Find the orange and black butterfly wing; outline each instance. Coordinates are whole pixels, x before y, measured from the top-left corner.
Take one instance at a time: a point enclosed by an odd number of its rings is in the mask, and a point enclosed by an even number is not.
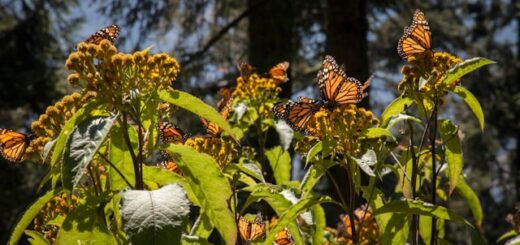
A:
[[[158,165],[165,169],[167,169],[182,176],[184,176],[183,172],[173,160],[172,156],[165,151],[162,151],[161,149],[160,153],[161,157],[161,160]]]
[[[238,226],[240,235],[243,240],[246,241],[252,241],[257,239],[265,235],[266,228],[266,224],[262,220],[261,216],[256,216],[255,221],[251,222],[247,220],[243,217],[242,216],[240,217]]]
[[[431,50],[431,36],[429,26],[424,14],[424,13],[419,10],[416,10],[412,22],[411,26],[404,28],[404,35],[400,39],[398,43],[398,52],[401,57],[405,59],[410,56],[423,53],[428,50]]]
[[[88,38],[88,39],[84,41],[88,43],[99,44],[103,39],[109,40],[112,44],[118,36],[120,31],[120,30],[119,26],[115,25],[110,25],[99,30]]]
[[[255,72],[256,68],[249,64],[245,62],[243,62],[238,65],[237,66],[243,81],[246,82],[248,81],[250,76]]]
[[[171,123],[167,122],[163,122],[159,124],[158,125],[159,137],[162,143],[167,143],[184,142],[186,138],[186,134],[180,129]]]
[[[232,93],[225,93],[223,98],[217,103],[217,106],[221,116],[226,120],[228,119],[229,115],[231,112],[233,100],[232,96]],[[218,137],[222,134],[222,129],[217,125],[204,119],[201,119],[201,120],[203,124],[206,129],[207,134],[212,137]]]
[[[288,80],[287,71],[289,67],[289,62],[285,61],[278,64],[271,68],[269,72],[269,76],[272,78],[282,82],[286,82]]]
[[[327,55],[323,62],[323,68],[318,73],[318,83],[323,96],[326,102],[332,105],[338,105],[358,103],[367,95],[364,91],[370,84],[371,78],[365,84],[361,84],[357,79],[351,77],[347,77],[344,71],[340,68],[335,60],[332,56]]]
[[[17,162],[21,161],[24,155],[26,150],[30,143],[33,137],[22,133],[17,132],[7,129],[0,129],[0,153],[3,157],[9,161],[13,162]]]
[[[322,69],[318,73],[317,78],[318,76],[318,84],[323,97],[327,101],[333,103],[335,102],[335,98],[337,94],[339,89],[343,86],[347,77],[343,70],[339,67],[337,63],[333,57],[329,55],[327,55],[324,60]]]
[[[287,228],[285,227],[283,230],[276,234],[275,239],[275,244],[278,245],[290,245],[294,244],[291,236]]]
[[[285,103],[276,105],[272,110],[273,114],[279,119],[285,120],[292,129],[303,132],[307,132],[307,125],[309,121],[314,115],[322,106],[320,102],[307,98],[303,97],[299,97],[298,101],[294,102],[290,101]]]

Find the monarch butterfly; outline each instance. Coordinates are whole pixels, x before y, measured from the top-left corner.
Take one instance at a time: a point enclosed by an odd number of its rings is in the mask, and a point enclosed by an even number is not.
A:
[[[340,68],[335,60],[332,56],[327,55],[323,62],[323,68],[317,73],[318,83],[323,99],[324,100],[314,100],[300,96],[296,102],[289,102],[277,105],[271,109],[276,118],[285,120],[294,130],[308,132],[307,128],[307,124],[314,114],[322,108],[331,109],[338,105],[358,103],[367,96],[366,90],[372,81],[372,76],[363,84],[356,79],[351,77],[347,77],[344,71]]]
[[[222,89],[219,93],[222,97],[220,101],[216,104],[221,115],[226,121],[231,111],[232,102],[233,102],[232,96],[232,92],[224,92]],[[202,118],[201,121],[204,126],[206,129],[207,135],[210,137],[220,137],[222,130],[219,126]]]
[[[317,112],[323,107],[323,102],[304,97],[299,97],[297,101],[295,102],[290,101],[286,103],[281,103],[274,106],[272,110],[273,113],[277,118],[285,120],[289,125],[292,129],[299,131],[307,132],[307,125],[309,121],[314,115]]]
[[[256,68],[249,64],[245,62],[243,62],[237,65],[237,66],[243,81],[243,82],[247,82],[251,74],[252,74],[255,72]]]
[[[174,161],[170,154],[169,154],[165,151],[160,151],[161,157],[162,159],[160,163],[159,164],[161,167],[169,170],[179,175],[184,176],[183,172],[182,171]]]
[[[292,245],[293,243],[292,237],[289,231],[285,226],[284,229],[275,235],[275,244],[278,245]]]
[[[102,40],[106,39],[113,43],[116,38],[118,37],[120,30],[119,26],[112,24],[114,25],[107,26],[99,30],[88,38],[88,39],[84,41],[87,43],[99,44]]]
[[[171,123],[167,122],[163,122],[159,124],[158,123],[157,128],[159,133],[159,137],[162,143],[168,143],[183,142],[186,140],[187,136],[183,131]]]
[[[265,234],[266,228],[266,224],[262,220],[261,214],[259,212],[256,216],[255,220],[252,222],[249,221],[242,216],[240,218],[238,224],[239,231],[241,238],[245,241],[252,241],[257,239],[261,237]]]
[[[31,134],[29,135],[17,132],[12,130],[0,128],[0,153],[3,157],[9,161],[13,162],[17,162],[21,161],[24,155],[27,148],[30,144],[33,138],[34,140],[34,135]]]
[[[286,61],[284,62],[279,63],[273,67],[269,70],[269,76],[272,78],[282,82],[286,82],[288,80],[287,71],[288,67],[289,69],[289,62]]]
[[[411,26],[404,28],[404,35],[400,39],[398,43],[397,50],[400,56],[404,59],[412,55],[420,54],[431,50],[431,44],[430,29],[427,21],[423,12],[416,10],[413,18]]]
[[[330,55],[326,55],[323,64],[323,68],[317,73],[318,84],[324,100],[329,107],[346,104],[358,103],[368,95],[364,91],[370,84],[372,78],[370,78],[363,84],[358,80],[352,77],[348,77],[342,69],[338,65],[334,58]]]

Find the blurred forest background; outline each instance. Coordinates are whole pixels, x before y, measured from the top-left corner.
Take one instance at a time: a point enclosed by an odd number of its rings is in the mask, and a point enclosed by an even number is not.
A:
[[[484,234],[490,243],[494,243],[499,236],[511,228],[504,218],[520,198],[520,59],[518,52],[520,45],[520,1],[513,0],[481,1],[464,0],[444,1],[322,0],[318,1],[284,0],[165,0],[161,1],[143,0],[124,1],[0,0],[0,123],[0,127],[29,131],[31,122],[49,105],[73,90],[66,84],[65,59],[76,44],[106,25],[117,24],[123,28],[116,44],[121,51],[130,52],[153,45],[152,52],[168,52],[178,59],[182,66],[181,77],[175,82],[175,86],[202,98],[209,103],[215,103],[218,88],[232,85],[238,74],[237,64],[245,61],[265,72],[279,61],[290,61],[290,82],[285,85],[282,97],[295,98],[300,95],[317,96],[315,77],[325,54],[333,55],[346,69],[348,75],[363,81],[371,74],[375,74],[375,81],[370,89],[369,106],[379,115],[388,103],[396,97],[396,85],[400,79],[399,71],[404,62],[397,54],[396,47],[405,26],[410,24],[415,9],[420,9],[425,13],[431,28],[434,50],[447,51],[464,59],[481,56],[497,61],[497,65],[479,70],[477,74],[463,79],[463,84],[471,90],[482,104],[486,118],[486,130],[482,132],[465,104],[456,102],[443,112],[463,126],[465,174],[468,182],[478,194],[484,210]],[[47,170],[45,166],[29,163],[11,164],[0,159],[0,242],[5,241],[15,222],[26,208],[39,194],[36,189]],[[447,239],[455,244],[469,240],[467,231],[448,226],[446,231]],[[178,126],[189,132],[202,132],[196,118],[182,116],[183,120],[174,119]],[[471,216],[465,202],[454,198],[446,205],[460,213]],[[301,178],[296,166],[292,178]],[[335,220],[328,220],[329,225],[335,225]]]

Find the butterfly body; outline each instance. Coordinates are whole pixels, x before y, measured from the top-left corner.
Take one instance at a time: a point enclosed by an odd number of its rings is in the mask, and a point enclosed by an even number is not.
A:
[[[17,162],[21,161],[24,155],[27,148],[35,137],[31,134],[27,135],[27,134],[20,133],[12,130],[0,128],[0,153],[3,157],[9,161],[13,162]]]

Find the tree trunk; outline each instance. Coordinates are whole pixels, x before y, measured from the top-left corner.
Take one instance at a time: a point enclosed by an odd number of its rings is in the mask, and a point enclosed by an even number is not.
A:
[[[248,0],[249,7],[253,6],[257,3],[263,1],[268,1],[249,15],[249,63],[255,67],[261,72],[266,72],[273,66],[282,61],[291,61],[295,54],[295,46],[292,39],[294,32],[294,2],[290,0],[272,1],[266,0]],[[289,98],[291,94],[291,85],[290,80],[282,85],[283,92],[279,95],[283,98]]]
[[[368,25],[366,15],[366,1],[362,0],[328,0],[326,12],[327,21],[326,26],[326,45],[325,50],[327,54],[331,55],[335,58],[339,65],[344,67],[347,75],[358,79],[363,83],[368,77],[367,37]],[[343,196],[348,199],[349,193],[348,180],[342,168],[337,166],[329,170],[341,190]],[[339,214],[337,209],[329,209],[330,215],[327,216],[327,225],[335,225]],[[338,200],[338,195],[331,184],[328,192]],[[362,106],[368,107],[368,98],[362,102]],[[347,203],[357,203],[352,200],[347,200]]]

